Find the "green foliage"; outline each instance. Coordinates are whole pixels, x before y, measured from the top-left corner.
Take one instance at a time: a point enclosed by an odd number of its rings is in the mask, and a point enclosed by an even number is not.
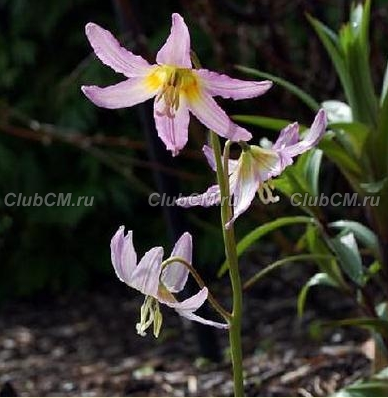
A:
[[[287,225],[311,223],[314,220],[308,217],[298,216],[292,217],[285,217],[279,218],[275,220],[264,224],[251,231],[238,242],[237,247],[237,253],[239,257],[249,248],[254,244],[257,244],[260,239],[264,236],[277,229]],[[228,268],[227,262],[224,262],[219,269],[218,276],[222,276],[226,272]]]
[[[364,275],[362,261],[356,241],[352,232],[345,234],[340,234],[334,238],[328,239],[329,244],[338,257],[343,271],[355,284],[359,285],[363,285],[364,279]]]
[[[371,229],[360,223],[355,221],[347,220],[339,220],[329,224],[329,228],[342,229],[343,234],[346,234],[350,232],[354,234],[357,239],[377,257],[379,256],[379,250],[378,239],[375,233]]]
[[[289,91],[297,97],[308,106],[312,110],[317,112],[320,107],[319,103],[309,94],[292,83],[275,75],[251,68],[249,68],[242,66],[237,66],[237,69],[250,75],[258,77],[264,79],[270,80]]]
[[[369,195],[381,197],[379,205],[364,208],[366,217],[372,224],[373,230],[360,222],[340,219],[331,223],[332,217],[329,209],[300,204],[299,208],[313,217],[314,222],[307,225],[305,232],[299,241],[299,249],[306,249],[316,256],[315,261],[320,271],[310,278],[300,291],[298,302],[298,314],[302,315],[310,288],[319,285],[334,287],[347,295],[354,295],[366,317],[342,320],[332,324],[338,326],[350,325],[368,328],[376,334],[387,338],[387,320],[381,317],[370,317],[375,311],[374,307],[381,300],[382,294],[376,289],[376,285],[386,290],[387,254],[383,252],[388,243],[388,214],[386,210],[388,202],[388,165],[386,153],[388,146],[388,65],[385,73],[379,102],[371,79],[369,33],[371,0],[366,0],[364,4],[360,3],[351,7],[349,23],[343,24],[338,34],[311,15],[307,17],[331,59],[341,84],[344,95],[351,109],[349,120],[338,117],[346,105],[337,101],[338,111],[337,115],[328,109],[329,129],[319,144],[320,151],[312,151],[302,156],[278,178],[274,181],[276,188],[289,198],[295,194],[317,196],[320,192],[318,183],[322,162],[322,153],[335,164],[354,190],[362,197]],[[276,77],[276,82],[299,99],[313,110],[317,110],[317,102],[306,92],[290,82]],[[250,124],[271,129],[282,127],[283,119],[269,119],[251,115],[238,118]],[[380,383],[368,382],[357,385],[352,394],[358,395],[360,391],[378,391],[380,387],[387,388]],[[281,259],[259,272],[251,281],[257,281],[270,270],[287,263],[287,259]],[[257,70],[240,67],[245,73],[268,78],[272,76]],[[336,101],[324,101],[321,106],[331,105]]]
[[[303,315],[306,302],[308,294],[311,288],[317,286],[330,286],[337,287],[337,284],[332,280],[328,274],[324,273],[317,273],[309,279],[300,291],[297,302],[297,310],[300,317]]]

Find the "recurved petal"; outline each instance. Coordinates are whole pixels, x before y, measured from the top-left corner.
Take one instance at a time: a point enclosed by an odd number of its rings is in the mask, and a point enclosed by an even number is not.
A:
[[[322,137],[326,130],[327,122],[326,112],[322,109],[320,109],[317,114],[312,125],[307,133],[303,139],[294,145],[289,146],[283,149],[287,156],[293,157],[303,153],[315,146],[316,146]]]
[[[216,163],[213,149],[209,146],[208,145],[204,145],[202,149],[204,153],[210,167],[215,171],[216,171]],[[233,173],[233,172],[236,168],[238,164],[238,161],[233,159],[229,159],[228,164],[228,168],[229,174]]]
[[[137,257],[136,252],[133,245],[133,232],[129,231],[127,235],[124,235],[125,227],[121,226],[118,230],[113,237],[111,241],[111,258],[114,269],[118,278],[123,282],[129,285],[131,284],[131,275],[136,267],[137,261]]]
[[[129,107],[143,102],[151,98],[156,95],[157,90],[151,90],[145,83],[144,78],[131,78],[120,83],[102,88],[97,86],[82,86],[81,88],[86,97],[96,105],[100,107],[111,109],[115,109]]]
[[[221,329],[228,329],[229,325],[226,323],[222,323],[209,320],[199,316],[191,312],[181,311],[177,311],[180,316],[184,317],[189,320],[199,322],[199,323],[214,327]]]
[[[155,247],[145,253],[145,254],[134,271],[131,277],[131,286],[138,290],[142,293],[153,297],[157,297],[158,290],[161,271],[161,265],[163,258],[163,247]]]
[[[184,287],[187,281],[189,272],[188,268],[182,264],[178,262],[173,262],[166,266],[166,267],[162,272],[161,281],[169,291],[173,293],[180,292]],[[192,236],[187,232],[185,232],[176,243],[174,247],[170,257],[180,257],[190,264],[192,263]]]
[[[272,81],[248,81],[231,78],[227,75],[221,74],[203,69],[201,69],[195,72],[200,76],[203,85],[207,92],[212,96],[220,96],[224,98],[231,98],[235,100],[251,98],[259,96],[265,93],[272,85]]]
[[[233,123],[230,119],[212,97],[211,95],[204,90],[200,90],[196,96],[188,99],[188,105],[190,110],[199,120],[202,123],[207,127],[215,132],[219,135],[232,141],[249,141],[253,136],[245,129]]]
[[[151,66],[147,61],[140,56],[135,55],[121,46],[112,34],[98,25],[90,22],[86,25],[85,29],[87,37],[97,56],[104,64],[110,67],[119,73],[121,73],[128,77],[142,76],[145,75]]]
[[[157,54],[156,60],[158,64],[172,65],[184,68],[191,68],[190,49],[190,35],[186,24],[185,23],[183,18],[175,12],[172,16],[172,25],[170,34],[162,48],[161,48]]]
[[[293,158],[289,154],[287,150],[288,147],[296,144],[299,140],[299,127],[298,123],[292,123],[281,130],[280,134],[277,140],[273,146],[272,145],[272,150],[277,151],[280,160],[279,165],[279,174],[288,166],[293,163]]]
[[[282,149],[288,146],[290,146],[296,144],[299,140],[299,126],[297,122],[296,122],[286,126],[286,127],[282,129],[275,143],[272,147],[272,149],[276,150],[277,149]]]
[[[208,289],[204,286],[199,292],[185,300],[181,302],[175,301],[168,301],[159,299],[159,301],[174,309],[178,311],[193,312],[202,306],[206,300],[208,295]]]
[[[176,201],[176,204],[182,207],[187,208],[197,206],[209,207],[220,203],[220,190],[218,185],[214,185],[209,187],[207,191],[202,194],[194,194],[190,196],[178,198]]]
[[[188,127],[190,118],[188,109],[185,104],[185,100],[183,96],[181,96],[179,106],[173,115],[168,115],[169,110],[167,110],[165,102],[163,98],[154,101],[154,116],[158,135],[166,146],[167,150],[171,151],[173,156],[176,156],[182,148],[186,145],[188,138]]]

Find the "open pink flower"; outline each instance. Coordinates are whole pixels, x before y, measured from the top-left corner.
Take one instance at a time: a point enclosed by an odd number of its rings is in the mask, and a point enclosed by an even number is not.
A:
[[[160,302],[174,309],[179,315],[188,319],[219,328],[228,328],[227,324],[210,321],[193,313],[201,307],[208,297],[208,290],[205,286],[196,294],[180,303],[173,295],[183,290],[188,278],[189,271],[184,265],[178,262],[172,262],[162,269],[162,264],[164,251],[162,247],[155,247],[145,253],[138,264],[137,255],[133,245],[133,232],[129,231],[126,236],[124,232],[125,228],[121,226],[111,240],[111,256],[114,269],[118,278],[129,286],[139,291],[146,296],[141,311],[141,318],[136,327],[139,334],[144,336],[146,330],[153,324],[155,338],[159,333],[162,322],[162,315],[159,309]],[[170,257],[179,257],[191,264],[192,258],[192,238],[190,234],[185,232],[176,243]]]
[[[229,175],[230,193],[234,200],[233,205],[233,216],[226,225],[226,229],[244,212],[248,209],[257,192],[264,203],[276,202],[279,198],[272,195],[273,185],[270,179],[279,175],[285,168],[293,163],[293,157],[303,153],[317,145],[326,129],[327,121],[325,110],[321,109],[317,114],[313,123],[303,139],[299,141],[299,125],[295,123],[289,125],[282,130],[277,140],[270,150],[254,145],[245,146],[238,160],[229,160]],[[178,199],[176,203],[182,207],[201,206],[207,207],[213,205],[219,204],[221,199],[219,185],[213,185],[204,193],[200,195],[194,195]],[[216,171],[214,153],[210,147],[204,146],[203,150],[211,168]]]
[[[240,99],[256,97],[266,92],[273,84],[269,81],[245,81],[234,79],[203,69],[193,70],[190,55],[190,38],[188,29],[182,17],[175,13],[172,17],[172,23],[171,32],[166,42],[156,55],[156,64],[152,65],[141,57],[133,54],[121,46],[110,32],[93,23],[87,23],[86,28],[86,34],[98,58],[105,64],[128,78],[120,83],[103,88],[95,86],[82,86],[82,91],[92,102],[98,106],[112,109],[130,107],[154,97],[154,116],[157,130],[159,136],[174,156],[185,146],[188,138],[189,110],[206,126],[221,136],[234,141],[248,141],[252,135],[245,129],[234,124],[214,100],[213,96],[221,96],[225,98]]]

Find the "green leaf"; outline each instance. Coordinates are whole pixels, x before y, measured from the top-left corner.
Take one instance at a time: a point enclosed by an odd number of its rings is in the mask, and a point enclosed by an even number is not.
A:
[[[307,154],[307,161],[305,165],[304,172],[307,184],[309,190],[314,196],[318,196],[319,192],[319,173],[322,159],[323,151],[318,149],[311,149]]]
[[[309,254],[298,254],[300,255],[291,256],[278,260],[270,264],[250,278],[246,283],[245,281],[243,288],[246,289],[250,288],[254,284],[260,280],[268,274],[284,265],[289,264],[293,262],[304,261],[312,261],[318,259],[323,259],[329,259],[334,257],[329,255]]]
[[[324,255],[331,256],[332,252],[329,248],[326,242],[323,240],[320,229],[313,225],[309,225],[306,231],[305,236],[308,248],[311,253]],[[345,287],[346,284],[342,276],[341,271],[337,263],[336,259],[332,257],[331,259],[317,259],[317,263],[322,273],[326,273],[338,286]]]
[[[320,108],[320,104],[311,96],[306,92],[301,89],[292,83],[286,80],[276,76],[259,70],[238,65],[236,68],[241,71],[248,74],[273,81],[283,87],[290,92],[299,98],[303,102],[311,109],[316,113]]]
[[[339,47],[339,43],[338,36],[333,31],[323,24],[318,20],[307,14],[307,18],[313,27],[316,32],[329,55],[333,63],[341,81],[343,87],[345,91],[348,102],[352,107],[353,102],[352,98],[352,94],[351,85],[344,60],[343,55]]]
[[[278,131],[282,129],[288,125],[293,122],[288,120],[275,118],[266,117],[253,115],[235,115],[231,118],[236,121],[241,122],[260,127],[266,128],[271,130]]]
[[[365,183],[360,183],[360,185],[367,193],[371,193],[373,194],[381,192],[381,191],[385,186],[388,180],[388,177],[386,177],[378,181]]]
[[[333,327],[352,326],[364,328],[380,334],[387,337],[388,335],[388,320],[373,318],[350,318],[352,319],[339,320],[333,321],[323,322],[323,326],[329,327]]]
[[[334,137],[327,134],[320,142],[319,146],[324,152],[327,157],[333,161],[350,181],[351,183],[355,181],[358,183],[358,178],[363,174],[359,162],[346,151],[344,149],[337,141],[333,139]]]
[[[249,233],[237,243],[237,254],[239,257],[251,246],[264,236],[269,233],[279,228],[287,225],[298,224],[314,223],[314,219],[310,217],[300,216],[295,216],[291,217],[283,217],[267,223],[260,226]],[[226,260],[221,266],[218,272],[218,277],[222,276],[228,269],[228,265]]]
[[[348,142],[351,147],[353,153],[359,158],[363,153],[364,145],[369,135],[370,131],[369,127],[362,123],[358,122],[353,122],[349,123],[330,123],[328,128],[336,132],[336,136],[344,145],[344,139]]]
[[[378,257],[379,251],[379,246],[378,239],[375,233],[370,229],[364,225],[358,222],[349,220],[340,220],[335,222],[330,223],[328,226],[332,228],[342,229],[344,233],[352,232],[355,236],[364,246],[368,248],[373,252],[376,257]]]
[[[334,396],[339,397],[388,397],[388,374],[380,378],[373,378],[372,380],[358,381],[338,391]]]
[[[375,134],[371,135],[368,150],[368,154],[374,166],[376,178],[380,179],[384,178],[387,174],[388,164],[386,153],[388,145],[388,133],[387,135],[388,127],[388,95],[385,95],[384,99],[382,103],[379,111],[378,122],[378,128],[374,132]]]
[[[359,251],[353,232],[343,235],[341,234],[334,238],[328,239],[329,245],[337,255],[342,269],[349,277],[352,281],[361,286],[364,284],[364,275],[361,257]]]
[[[297,309],[298,315],[300,318],[303,314],[308,293],[311,287],[322,285],[326,286],[339,287],[335,282],[328,274],[324,273],[317,273],[308,280],[301,290],[298,296],[297,305]]]
[[[382,106],[386,97],[388,89],[388,61],[387,64],[385,71],[384,77],[381,94],[380,99],[380,105]]]

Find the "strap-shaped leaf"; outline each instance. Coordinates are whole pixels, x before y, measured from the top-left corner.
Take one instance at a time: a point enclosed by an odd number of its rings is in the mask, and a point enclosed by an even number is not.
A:
[[[297,309],[298,315],[300,318],[303,314],[308,293],[311,287],[322,285],[326,286],[339,287],[335,282],[328,274],[324,273],[317,273],[308,280],[301,290],[298,296],[297,305]]]
[[[379,254],[379,246],[378,239],[375,233],[370,229],[364,225],[358,222],[349,220],[338,220],[340,221],[333,222],[329,224],[329,227],[338,229],[342,229],[345,233],[348,232],[352,232],[355,236],[362,244],[373,252],[377,258]]]
[[[301,254],[284,258],[276,261],[270,264],[261,270],[244,283],[244,289],[249,289],[252,285],[256,283],[268,274],[284,265],[289,264],[294,262],[305,261],[313,261],[317,259],[330,259],[334,257],[329,255],[311,254]]]
[[[266,117],[262,116],[252,115],[235,115],[231,117],[233,120],[260,127],[276,131],[278,131],[282,129],[293,122],[283,119]]]
[[[388,91],[388,61],[387,64],[385,71],[383,83],[382,88],[382,90],[380,98],[380,105],[383,105],[385,99]]]
[[[237,255],[240,256],[251,246],[264,236],[269,233],[279,228],[287,225],[298,224],[303,224],[314,223],[314,219],[310,217],[300,216],[294,216],[292,217],[283,217],[267,223],[260,226],[249,233],[245,237],[241,239],[237,245]],[[218,272],[219,277],[223,275],[227,271],[228,267],[228,263],[225,261],[221,266]]]
[[[262,78],[271,80],[284,88],[299,98],[303,102],[311,109],[316,112],[320,109],[320,105],[313,97],[303,90],[292,83],[284,79],[274,75],[259,70],[238,65],[236,68],[241,71],[248,74]]]
[[[356,241],[353,232],[351,232],[345,235],[339,235],[334,238],[328,239],[328,243],[329,245],[337,255],[342,269],[354,283],[361,286],[365,283],[363,270],[362,261]]]

